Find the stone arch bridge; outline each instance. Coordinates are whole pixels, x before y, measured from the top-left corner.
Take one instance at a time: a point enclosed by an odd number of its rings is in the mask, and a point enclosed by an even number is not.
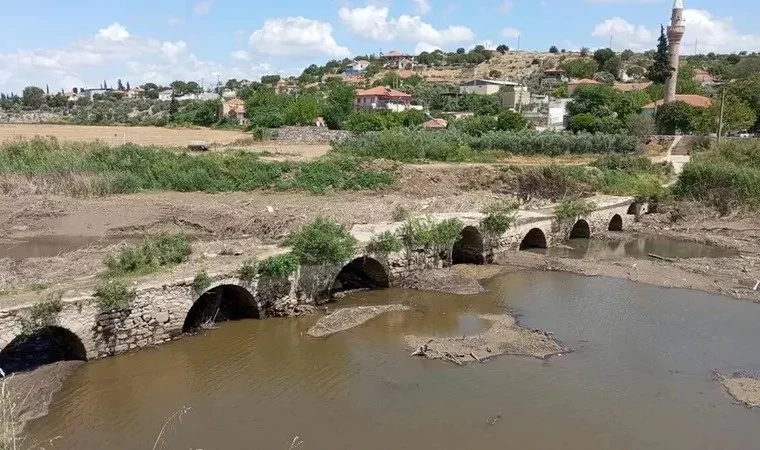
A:
[[[40,330],[31,336],[22,336],[22,321],[31,305],[21,305],[0,311],[0,368],[12,372],[59,360],[86,360],[104,357],[166,342],[217,321],[293,315],[306,305],[328,301],[332,292],[360,288],[381,288],[396,285],[411,272],[444,266],[448,261],[428,251],[421,249],[410,254],[405,251],[389,255],[370,255],[358,254],[350,261],[332,266],[302,267],[290,278],[257,277],[248,284],[237,279],[235,268],[211,272],[212,284],[202,292],[194,292],[192,278],[140,282],[136,288],[136,297],[127,310],[108,312],[99,311],[92,295],[64,299],[62,311],[57,315],[57,324]],[[479,264],[490,262],[495,252],[508,249],[544,248],[568,236],[560,228],[551,208],[542,210],[518,211],[516,222],[504,235],[486,240],[479,226],[485,215],[477,213],[434,214],[430,216],[434,222],[457,217],[464,225],[460,238],[452,250],[451,259],[454,264],[466,263]],[[600,232],[624,230],[645,207],[626,197],[599,196],[591,199],[598,208],[586,216],[578,218],[570,233],[572,237],[591,237]],[[400,229],[402,222],[353,226],[351,231],[362,247],[376,234]]]

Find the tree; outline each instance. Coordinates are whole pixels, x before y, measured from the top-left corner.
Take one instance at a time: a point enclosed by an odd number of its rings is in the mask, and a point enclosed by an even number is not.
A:
[[[583,57],[587,57],[590,53],[590,49],[587,47],[582,47],[580,50],[580,55]]]
[[[510,47],[504,44],[499,44],[496,49],[498,53],[504,54],[510,51]]]
[[[621,57],[617,56],[613,56],[612,58],[607,59],[601,67],[602,71],[610,72],[616,79],[620,79],[620,74],[623,65],[623,61]]]
[[[170,84],[171,88],[173,89],[175,97],[176,96],[182,96],[186,94],[187,92],[187,83],[181,80],[176,80]]]
[[[634,52],[632,50],[628,49],[627,49],[623,51],[620,56],[623,61],[628,61],[634,56]]]
[[[497,129],[505,131],[520,131],[528,129],[529,123],[522,115],[514,111],[506,111],[499,115],[497,122]]]
[[[273,75],[266,75],[261,77],[261,83],[264,84],[274,85],[281,81],[281,76],[277,74]]]
[[[124,91],[125,89],[122,83],[122,81],[123,80],[119,79],[117,81],[117,90],[120,91]]]
[[[456,49],[456,53],[462,55],[466,53],[466,49],[462,47]]]
[[[104,80],[103,85],[103,89],[108,89],[108,86],[106,80]]]
[[[489,71],[489,78],[496,79],[501,78],[503,74],[502,73],[501,71],[494,69],[493,69]]]
[[[34,86],[27,86],[22,93],[22,104],[26,107],[32,109],[39,109],[45,101],[45,91],[38,87]]]
[[[626,129],[630,135],[634,136],[641,142],[646,138],[654,134],[655,130],[655,124],[653,119],[651,116],[639,114],[632,114],[627,117],[625,123]]]
[[[599,117],[612,115],[617,105],[617,99],[618,93],[611,86],[601,85],[588,85],[584,86],[580,86],[573,91],[573,100],[568,106],[568,111],[571,116],[586,113]]]
[[[185,89],[186,87],[186,93],[193,94],[198,94],[202,93],[202,89],[200,85],[196,82],[195,81],[191,81],[186,84]]]
[[[554,54],[559,53],[559,49],[556,46],[552,45],[549,50],[550,53]]]
[[[694,128],[695,122],[698,118],[700,111],[684,102],[677,101],[670,103],[661,105],[656,113],[655,120],[656,126],[658,133],[672,135],[679,131],[682,133],[690,133]]]
[[[607,48],[602,48],[604,49],[599,49],[595,52],[593,57],[596,61],[600,68],[603,67],[606,62],[610,59],[616,56],[614,50]]]
[[[354,101],[356,93],[355,89],[351,86],[343,82],[339,82],[334,85],[328,94],[326,101],[326,105],[323,112],[323,116],[327,125],[331,129],[341,129],[345,120],[354,109]]]
[[[50,95],[49,85],[46,84],[46,95]]]
[[[598,65],[595,60],[588,58],[584,58],[580,59],[575,59],[567,61],[562,64],[562,68],[565,70],[566,74],[569,78],[592,78],[594,74],[598,71]]]
[[[668,48],[668,40],[663,26],[661,26],[661,33],[659,38],[656,52],[654,56],[654,61],[649,73],[648,78],[655,83],[661,84],[665,84],[667,80],[671,75],[674,69],[670,66]]]
[[[130,84],[129,81],[127,81],[126,88],[127,91],[131,90]]]
[[[168,113],[169,111],[170,120],[174,120],[175,117],[179,110],[179,103],[176,99],[176,95],[174,94],[173,94],[170,102],[169,109]]]
[[[727,94],[723,104],[723,120],[722,133],[727,134],[746,131],[753,127],[758,117],[754,110],[745,102],[735,95]],[[714,132],[718,130],[718,124],[720,119],[721,101],[715,101],[705,113],[705,121],[698,131],[710,132]]]

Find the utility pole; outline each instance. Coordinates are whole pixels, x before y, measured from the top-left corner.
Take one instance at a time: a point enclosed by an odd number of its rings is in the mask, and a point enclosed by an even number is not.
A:
[[[718,130],[717,141],[718,145],[720,145],[723,126],[724,112],[725,101],[726,91],[725,85],[724,84],[723,89],[721,101],[721,105],[719,121],[719,126]]]
[[[613,49],[613,37],[611,34],[610,38],[610,42],[609,47],[611,49]]]

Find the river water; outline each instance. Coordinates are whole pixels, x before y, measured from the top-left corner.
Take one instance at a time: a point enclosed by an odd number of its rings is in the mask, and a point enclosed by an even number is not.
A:
[[[636,237],[617,240],[606,240],[577,238],[568,240],[564,246],[551,247],[547,249],[531,249],[531,251],[545,254],[552,257],[561,257],[579,259],[585,258],[606,259],[622,257],[647,258],[652,254],[669,258],[715,258],[735,256],[739,253],[735,250],[712,246],[700,243],[673,239],[665,236],[647,235],[634,236]]]
[[[359,327],[318,341],[304,335],[317,318],[254,320],[224,324],[218,329],[156,348],[85,364],[74,373],[51,406],[50,415],[30,425],[32,438],[43,440],[58,436],[54,449],[151,449],[165,419],[184,406],[192,408],[166,428],[162,449],[288,449],[297,435],[303,449],[491,449],[500,448],[585,450],[604,449],[752,449],[760,442],[760,412],[733,404],[720,385],[712,381],[712,372],[760,371],[760,306],[700,292],[662,288],[607,278],[589,278],[559,273],[519,272],[501,275],[485,283],[489,293],[466,297],[394,289],[356,294],[332,306],[404,302],[414,311],[389,313]],[[523,326],[551,330],[564,345],[576,351],[546,360],[507,356],[464,367],[410,356],[401,338],[405,334],[458,335],[476,333],[488,327],[477,315],[507,311],[517,314]]]

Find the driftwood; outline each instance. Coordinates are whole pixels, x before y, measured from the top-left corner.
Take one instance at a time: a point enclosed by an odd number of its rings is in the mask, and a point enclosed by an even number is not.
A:
[[[432,359],[440,359],[449,361],[461,366],[463,365],[462,361],[455,355],[447,350],[441,351],[430,348],[429,345],[434,342],[438,343],[442,346],[444,345],[434,339],[430,339],[424,344],[419,346],[410,356],[425,356]]]
[[[650,253],[649,252],[648,256],[655,259],[670,262],[674,262],[677,261],[673,258],[669,258],[654,254]]]
[[[482,361],[478,358],[474,352],[470,352],[470,354],[469,355],[479,363],[482,363]]]

